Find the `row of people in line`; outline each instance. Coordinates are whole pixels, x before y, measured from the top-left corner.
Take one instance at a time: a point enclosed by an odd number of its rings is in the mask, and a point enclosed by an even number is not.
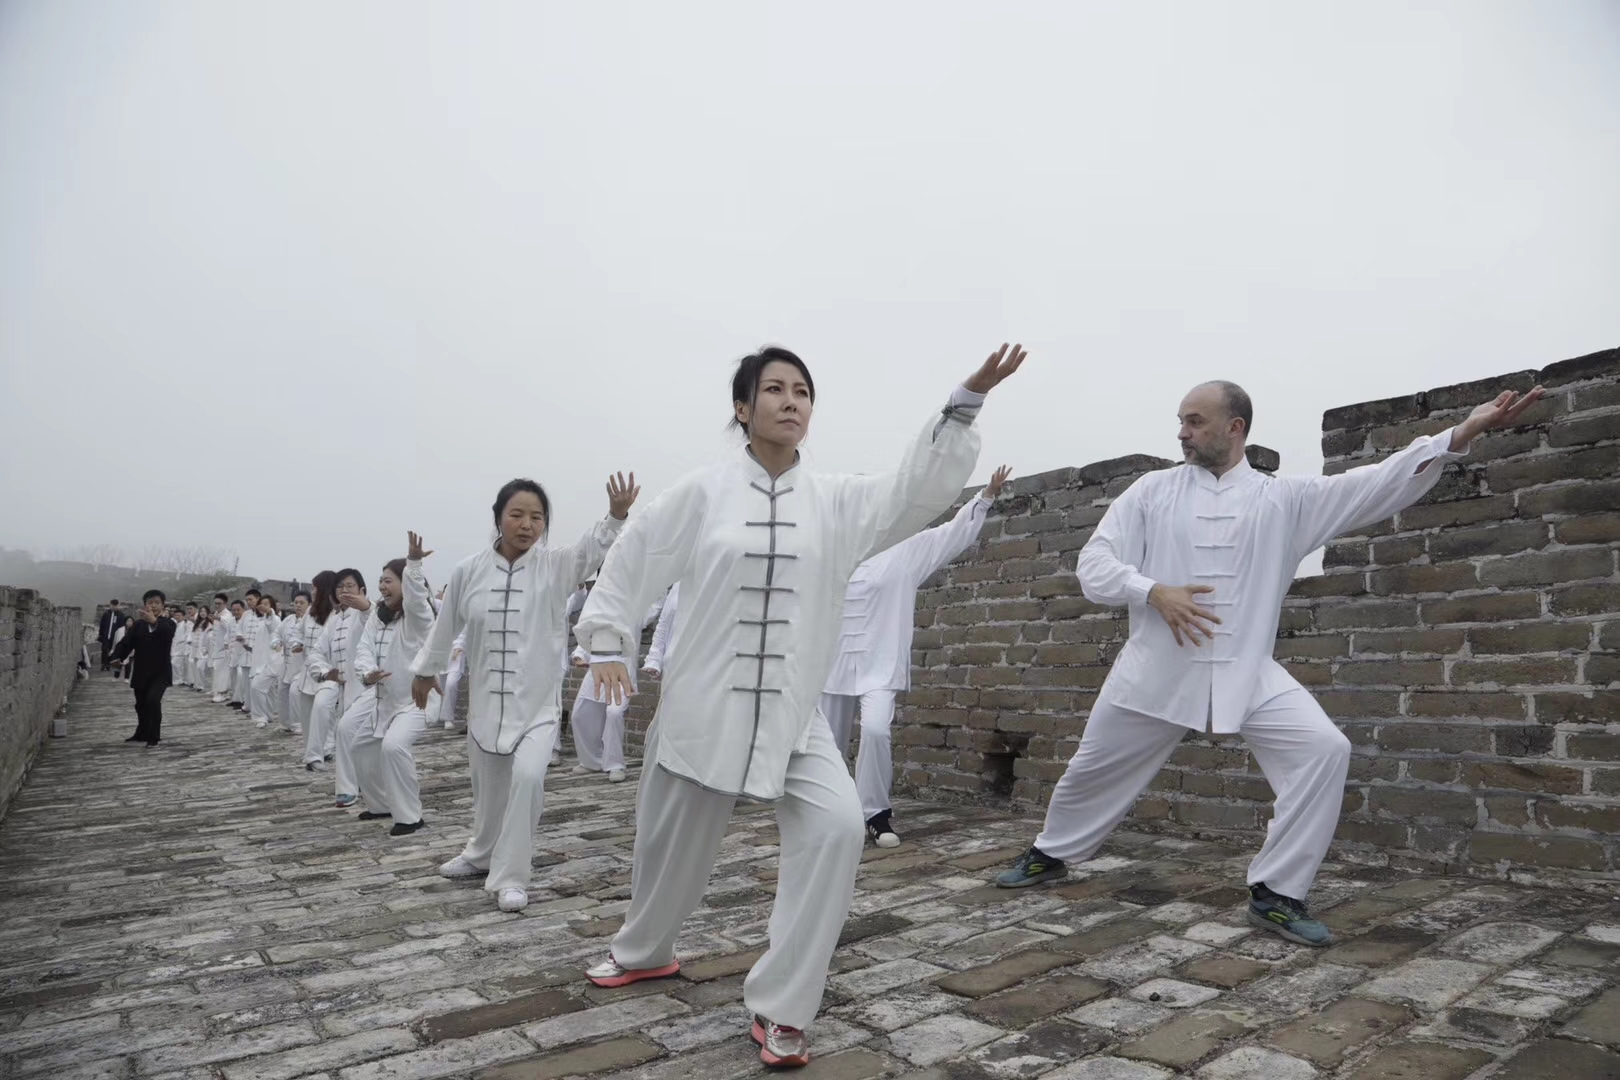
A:
[[[1021,367],[1024,350],[1003,346],[951,393],[890,472],[858,476],[814,473],[798,460],[817,398],[808,365],[787,350],[768,348],[743,359],[732,376],[732,416],[748,441],[737,453],[681,479],[624,524],[637,494],[633,479],[609,481],[609,514],[568,547],[544,544],[552,509],[540,484],[515,479],[496,496],[494,543],[455,567],[435,617],[419,572],[424,552],[415,534],[395,576],[416,584],[379,659],[375,716],[392,723],[427,710],[460,640],[469,684],[468,745],[474,796],[473,837],[440,874],[485,880],[504,911],[524,906],[547,766],[557,737],[568,600],[578,582],[597,575],[573,631],[587,658],[592,699],[622,706],[634,692],[641,633],[651,606],[676,584],[679,618],[663,668],[659,709],[647,734],[637,806],[630,907],[605,959],[585,973],[596,986],[615,987],[676,974],[679,929],[700,902],[737,799],[774,804],[780,837],[778,888],[767,948],[743,982],[752,1038],[768,1066],[808,1064],[807,1026],[816,1015],[875,814],[846,767],[836,726],[848,730],[850,705],[872,716],[884,714],[882,644],[846,637],[846,623],[872,606],[862,565],[914,536],[955,501],[979,455],[975,420],[989,392]],[[1112,503],[1078,559],[1080,587],[1093,601],[1130,608],[1130,637],[1108,676],[1035,842],[996,883],[1011,888],[1058,879],[1100,846],[1188,729],[1244,735],[1278,797],[1268,837],[1248,871],[1251,921],[1292,941],[1319,946],[1332,939],[1304,902],[1333,834],[1348,760],[1348,743],[1315,702],[1271,657],[1282,597],[1301,558],[1336,534],[1380,520],[1421,497],[1480,432],[1514,422],[1541,394],[1501,394],[1449,431],[1421,438],[1377,464],[1330,477],[1272,478],[1249,468],[1244,450],[1254,411],[1241,387],[1215,381],[1193,388],[1178,410],[1185,468],[1147,474]],[[932,561],[919,544],[903,577],[915,582]]]

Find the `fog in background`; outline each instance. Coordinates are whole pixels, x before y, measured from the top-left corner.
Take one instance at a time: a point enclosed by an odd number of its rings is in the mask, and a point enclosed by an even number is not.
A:
[[[1547,363],[1620,343],[1620,7],[1611,2],[1137,3],[287,3],[10,1],[0,5],[0,544],[35,548],[98,543],[235,548],[245,575],[286,578],[403,555],[407,528],[426,534],[435,582],[489,538],[491,497],[507,478],[528,474],[551,490],[556,541],[570,540],[604,510],[606,472],[634,469],[647,497],[727,449],[731,362],[764,341],[793,347],[810,363],[820,392],[806,457],[824,470],[884,469],[959,381],[1002,340],[1023,341],[1032,358],[984,409],[980,482],[1002,461],[1021,475],[1140,451],[1175,456],[1175,406],[1189,385],[1216,376],[1244,383],[1257,404],[1255,440],[1280,450],[1285,471],[1317,472],[1323,409]]]

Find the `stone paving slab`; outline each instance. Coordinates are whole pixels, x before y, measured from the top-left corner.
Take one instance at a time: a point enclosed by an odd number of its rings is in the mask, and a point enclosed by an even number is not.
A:
[[[764,944],[777,867],[777,830],[769,808],[740,808],[725,839],[707,897],[681,939],[682,976],[608,992],[585,984],[579,971],[603,954],[628,905],[635,785],[551,771],[530,909],[501,914],[476,882],[443,881],[434,868],[461,848],[471,816],[462,734],[432,730],[418,748],[428,828],[402,839],[331,805],[331,778],[297,766],[297,739],[253,728],[242,716],[181,688],[169,693],[163,746],[150,750],[121,742],[134,723],[127,687],[99,678],[75,691],[68,739],[52,740],[0,828],[0,1075],[28,1080],[680,1080],[724,1080],[764,1073],[747,1038],[742,979]],[[1329,862],[1313,897],[1341,941],[1324,950],[1301,949],[1246,924],[1242,874],[1254,850],[1238,842],[1123,831],[1065,883],[1015,892],[989,888],[987,879],[1030,841],[1036,820],[980,807],[904,804],[896,809],[905,845],[867,852],[813,1044],[808,1080],[1096,1080],[1168,1077],[1483,1080],[1487,1077],[1620,1077],[1620,894],[1416,875],[1379,866]]]

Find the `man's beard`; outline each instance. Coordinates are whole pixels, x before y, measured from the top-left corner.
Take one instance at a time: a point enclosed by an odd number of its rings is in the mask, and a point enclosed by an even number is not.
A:
[[[1185,450],[1189,463],[1211,471],[1227,464],[1229,458],[1231,446],[1230,442],[1225,441],[1203,448],[1192,445]]]

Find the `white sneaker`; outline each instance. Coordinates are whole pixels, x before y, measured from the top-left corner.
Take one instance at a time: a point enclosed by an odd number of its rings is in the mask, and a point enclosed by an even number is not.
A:
[[[445,719],[443,723],[444,730],[454,730],[454,719]]]
[[[571,773],[575,775],[584,775],[595,771],[582,765],[576,765],[571,769]]]
[[[259,720],[255,722],[255,728],[262,729],[268,727],[268,720]]]
[[[463,856],[459,855],[451,860],[441,865],[438,870],[440,876],[453,879],[468,878],[484,875],[488,873],[487,869],[478,867]]]
[[[305,762],[306,771],[317,772],[326,772],[328,768],[324,761],[317,760],[312,762]]]
[[[626,770],[623,768],[616,768],[608,771],[608,781],[615,783],[623,782],[626,778]]]
[[[554,767],[560,765],[562,762],[562,757],[559,750],[554,749],[552,752],[550,764]]]
[[[222,695],[216,694],[211,697],[211,702],[221,704],[226,703],[226,698]]]
[[[522,910],[527,906],[528,898],[525,890],[514,888],[507,888],[500,891],[498,901],[498,906],[501,911],[510,912],[517,912]]]

